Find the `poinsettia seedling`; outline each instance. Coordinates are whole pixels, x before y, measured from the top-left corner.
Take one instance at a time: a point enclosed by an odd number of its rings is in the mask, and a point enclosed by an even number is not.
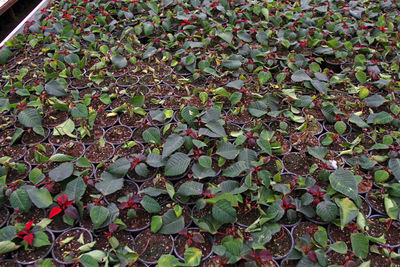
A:
[[[32,220],[26,223],[24,228],[16,234],[17,237],[23,239],[28,245],[33,246],[33,240],[34,236],[32,232],[31,231],[34,220]]]
[[[183,230],[178,233],[178,234],[183,236],[187,238],[187,239],[186,243],[189,248],[193,243],[198,243],[200,244],[205,242],[204,238],[200,233],[195,231],[191,231],[186,228],[183,229]]]
[[[61,194],[57,199],[57,202],[58,206],[55,206],[51,211],[49,215],[49,217],[50,219],[54,217],[62,212],[69,217],[73,219],[77,219],[79,217],[77,209],[73,206],[72,205],[74,202],[74,200],[68,200],[68,198],[65,194]]]

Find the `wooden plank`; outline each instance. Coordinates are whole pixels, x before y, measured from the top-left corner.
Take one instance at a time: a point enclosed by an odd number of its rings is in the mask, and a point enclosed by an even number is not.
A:
[[[0,0],[0,15],[2,15],[4,13],[14,5],[18,0]]]

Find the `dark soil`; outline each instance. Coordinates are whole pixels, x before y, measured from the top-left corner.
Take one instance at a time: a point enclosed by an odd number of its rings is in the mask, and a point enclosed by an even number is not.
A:
[[[212,245],[213,245],[211,236],[210,235],[203,232],[200,232],[204,239],[204,243],[202,243],[192,242],[190,246],[187,244],[188,238],[183,235],[178,235],[178,236],[175,241],[175,247],[178,254],[180,256],[183,258],[186,247],[186,246],[191,247],[195,247],[201,250],[202,252],[202,258],[204,258],[209,255],[212,249]],[[195,231],[196,234],[199,231]]]
[[[142,118],[141,116],[135,113],[132,114],[132,117],[129,112],[126,112],[121,115],[120,116],[120,123],[125,126],[132,127],[137,125],[138,123]]]
[[[383,198],[381,195],[379,190],[377,189],[373,189],[367,194],[366,199],[370,204],[373,209],[383,214],[386,214]]]
[[[136,217],[133,217],[129,218],[127,214],[128,210],[120,211],[120,213],[119,217],[127,226],[127,230],[139,230],[143,228],[145,228],[150,224],[152,216],[143,209],[140,209],[136,210]]]
[[[22,144],[14,144],[11,146],[6,146],[0,149],[0,157],[4,156],[8,156],[14,159],[14,160],[18,160],[22,158],[27,150],[26,146]]]
[[[312,236],[318,229],[318,225],[314,223],[306,221],[302,221],[292,230],[293,236],[295,243],[297,243],[300,238],[301,237],[307,235]]]
[[[130,128],[123,126],[119,125],[111,128],[105,133],[104,138],[107,141],[114,144],[119,144],[123,143],[127,141],[131,138],[132,134],[132,132]]]
[[[76,158],[78,158],[82,156],[84,152],[85,148],[82,142],[73,141],[71,142],[65,143],[62,145],[60,147],[57,152],[58,153],[60,153],[72,156]]]
[[[287,231],[284,231],[282,236],[282,231],[280,231],[272,236],[272,239],[263,246],[272,253],[273,257],[277,258],[285,255],[290,252],[290,251],[292,247],[292,241],[290,235]]]
[[[308,173],[310,168],[314,162],[312,158],[303,153],[299,154],[295,153],[289,153],[283,157],[283,162],[286,169],[287,170],[298,175],[304,175]]]
[[[125,179],[122,189],[112,194],[108,195],[105,197],[108,202],[110,203],[114,203],[118,205],[118,199],[122,197],[126,196],[130,194],[135,195],[138,193],[138,189],[139,189],[136,183],[130,181],[126,181]]]
[[[45,151],[42,150],[36,146],[29,148],[25,156],[25,161],[31,164],[38,164],[38,163],[35,159],[35,151],[39,152],[40,153],[45,156],[49,157],[54,154],[55,149],[53,145],[49,143],[44,143],[40,144],[43,145],[45,149]]]
[[[293,147],[302,152],[306,151],[307,147],[308,146],[312,147],[319,146],[319,142],[317,137],[314,136],[307,132],[296,132],[290,136],[290,142],[292,142]]]
[[[36,133],[32,131],[28,132],[25,132],[22,137],[22,142],[25,144],[30,145],[40,143],[43,139],[44,141],[45,137]],[[44,131],[46,136],[49,132],[49,130],[45,128]]]
[[[101,147],[97,143],[90,145],[86,150],[85,157],[91,162],[102,162],[112,157],[113,155],[114,149],[113,145],[109,143],[104,143],[106,144],[102,147]]]
[[[124,231],[113,232],[112,236],[116,238],[117,239],[119,243],[119,247],[127,246],[133,250],[134,243],[134,239],[132,235]],[[94,241],[96,241],[96,243],[94,247],[94,249],[98,249],[104,251],[110,251],[112,248],[108,238],[104,233],[100,233],[99,235],[95,237]]]
[[[16,251],[13,255],[13,257],[17,260],[21,262],[31,262],[39,259],[46,256],[50,249],[51,245],[46,245],[48,246],[36,247],[31,247],[30,249],[26,250],[22,247]],[[53,242],[52,237],[48,232],[45,232],[48,237],[50,243],[52,243]]]
[[[387,244],[391,246],[398,245],[400,242],[400,237],[399,224],[396,222],[392,222],[392,224],[389,229],[389,221],[385,222],[381,222],[380,223],[379,218],[374,217],[376,218],[371,218],[369,219],[370,225],[369,227],[368,234],[374,237],[381,237],[383,234]]]
[[[142,144],[137,142],[135,143],[137,144],[131,147],[125,147],[124,149],[123,145],[118,146],[115,151],[115,155],[117,155],[121,157],[130,157],[134,154],[139,154],[143,153],[144,148]]]
[[[88,232],[84,231],[80,229],[73,229],[71,230],[66,232],[58,236],[53,248],[53,252],[56,259],[67,262],[72,262],[72,259],[77,257],[81,254],[78,252],[78,248],[85,244],[91,242],[91,237]],[[74,237],[74,239],[68,243],[64,245],[63,246],[62,241],[70,237]],[[81,236],[82,234],[83,236],[84,244],[81,244],[78,240]]]
[[[138,257],[142,260],[148,262],[152,262],[156,261],[164,254],[170,254],[173,247],[173,241],[170,236],[160,234],[152,233],[149,229],[142,232],[136,237],[135,242],[135,246],[136,250],[140,256]]]
[[[43,217],[44,219],[45,214],[44,210],[36,208],[36,207],[32,205],[32,206],[28,213],[25,214],[23,213],[16,214],[15,212],[10,216],[10,220],[9,224],[11,225],[15,225],[17,223],[24,223],[24,224],[32,220],[34,220],[34,224],[38,223]]]

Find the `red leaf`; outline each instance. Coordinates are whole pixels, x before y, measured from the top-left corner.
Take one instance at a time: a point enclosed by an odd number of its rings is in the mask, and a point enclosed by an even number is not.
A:
[[[22,238],[31,246],[32,246],[33,242],[33,237],[34,237],[32,233],[30,233],[26,235]]]
[[[49,217],[50,219],[57,215],[58,214],[62,211],[62,209],[58,207],[54,207],[51,211]]]
[[[64,210],[64,214],[65,214],[69,217],[73,219],[77,219],[79,218],[79,214],[77,210],[74,206],[70,206],[68,207]]]
[[[34,220],[29,221],[31,222],[26,223],[25,227],[27,230],[31,230],[29,229],[31,228],[34,221]]]
[[[272,254],[271,251],[265,249],[261,251],[260,251],[259,255],[262,261],[268,261],[272,260],[273,256],[272,258]]]
[[[308,253],[308,257],[314,262],[317,262],[318,261],[317,256],[315,251],[309,251]]]
[[[199,233],[194,233],[192,238],[194,242],[199,243],[204,243],[205,241],[203,236]]]
[[[68,197],[64,194],[62,194],[58,197],[57,202],[58,203],[60,207],[64,205],[68,200]]]

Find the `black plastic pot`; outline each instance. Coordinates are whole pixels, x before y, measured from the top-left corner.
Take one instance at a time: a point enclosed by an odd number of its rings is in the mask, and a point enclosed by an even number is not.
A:
[[[195,231],[205,235],[205,237],[209,239],[213,247],[214,244],[214,241],[212,237],[209,233],[200,231],[200,228],[192,227],[187,229],[189,230],[187,231]],[[176,248],[177,242],[179,238],[183,238],[179,235],[177,235],[174,239],[174,252],[177,257],[181,260],[184,261],[184,259],[183,255],[180,255],[177,250]],[[210,257],[213,253],[213,252],[212,248],[209,253],[206,255],[202,255],[202,256],[201,260],[203,261]]]
[[[21,261],[17,259],[16,258],[16,252],[12,253],[12,256],[17,262],[18,263],[22,265],[35,265],[35,263],[41,259],[45,258],[52,250],[54,245],[55,239],[54,234],[50,231],[47,230],[46,233],[49,235],[51,240],[48,240],[52,243],[51,244],[45,253],[40,258],[27,262]],[[44,248],[35,248],[41,250]],[[21,248],[19,249],[23,249],[25,248]]]
[[[80,231],[83,233],[87,233],[85,234],[89,236],[89,242],[86,242],[86,244],[91,242],[93,241],[93,237],[90,231],[84,228],[78,227],[76,227],[63,232],[63,233],[59,235],[55,241],[55,244],[59,244],[61,240],[61,238],[64,238],[64,236],[73,231]],[[53,246],[52,253],[52,257],[57,263],[65,265],[70,264],[74,263],[73,262],[72,260],[70,261],[64,261],[64,259],[60,259],[56,257],[55,252],[54,253],[55,246]]]

